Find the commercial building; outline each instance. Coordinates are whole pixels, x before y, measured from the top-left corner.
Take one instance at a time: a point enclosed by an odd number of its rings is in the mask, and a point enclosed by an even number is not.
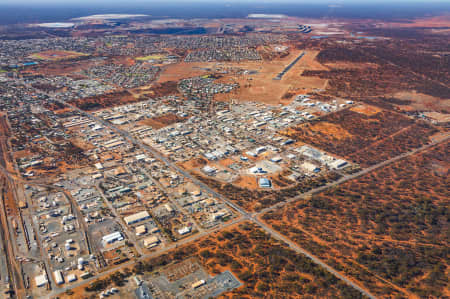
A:
[[[155,236],[151,236],[143,240],[144,247],[150,248],[156,246],[160,242],[159,238]]]
[[[122,241],[124,239],[122,233],[120,232],[115,232],[108,235],[103,236],[102,241],[103,245],[111,244],[118,241]]]
[[[142,211],[132,215],[124,217],[124,220],[127,225],[129,225],[145,220],[150,218],[150,214],[146,211]]]
[[[191,232],[191,227],[186,226],[178,230],[178,232],[180,235],[184,235]]]
[[[259,181],[259,186],[262,188],[271,188],[272,185],[270,180],[266,178],[260,178]]]
[[[312,163],[308,162],[304,162],[301,166],[303,169],[309,172],[319,172],[320,170],[320,168]]]
[[[192,284],[192,288],[195,289],[205,284],[206,283],[205,280],[200,280]]]
[[[278,163],[282,161],[282,158],[278,156],[276,157],[274,157],[269,160],[272,162]]]
[[[339,169],[343,167],[347,166],[348,162],[344,160],[340,159],[338,159],[336,160],[331,162],[327,164],[330,168],[337,169]]]
[[[53,272],[56,284],[63,284],[64,282],[64,280],[63,275],[61,270],[56,270]]]
[[[230,215],[229,211],[227,209],[223,209],[211,214],[210,217],[210,218],[212,221],[216,221],[221,219]]]
[[[67,276],[67,280],[70,284],[70,282],[73,282],[77,280],[77,278],[75,274],[70,274]]]
[[[47,276],[44,272],[43,274],[36,276],[35,279],[36,286],[39,287],[45,286],[48,282]]]
[[[144,234],[147,233],[147,227],[146,229],[145,225],[141,225],[141,226],[136,227],[135,232],[136,230],[136,235],[139,236]]]
[[[209,175],[211,175],[215,174],[216,170],[216,168],[208,166],[209,165],[207,165],[203,167],[202,170],[205,173]]]

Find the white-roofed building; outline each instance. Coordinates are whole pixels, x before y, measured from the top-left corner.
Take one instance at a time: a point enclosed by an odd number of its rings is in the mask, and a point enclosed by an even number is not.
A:
[[[48,282],[47,276],[44,272],[43,274],[36,276],[35,279],[36,286],[39,287],[45,286]]]
[[[64,278],[61,270],[56,270],[53,272],[56,284],[63,284],[64,282]]]
[[[111,244],[117,242],[117,241],[121,241],[124,239],[122,233],[120,232],[115,232],[108,235],[103,236],[102,241],[103,245]]]
[[[71,274],[67,275],[67,281],[69,282],[73,282],[77,280],[77,278],[75,274]]]
[[[144,247],[148,247],[147,248],[156,246],[160,241],[158,237],[156,236],[152,236],[143,240]]]
[[[127,225],[129,225],[145,220],[150,218],[150,214],[146,211],[142,211],[135,214],[128,216],[124,217],[124,220]]]

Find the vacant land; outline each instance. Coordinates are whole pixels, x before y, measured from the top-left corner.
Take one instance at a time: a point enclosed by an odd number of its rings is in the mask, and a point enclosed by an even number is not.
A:
[[[220,73],[221,77],[218,82],[223,83],[238,83],[240,88],[234,91],[232,95],[228,94],[216,94],[215,99],[221,101],[227,101],[231,98],[238,99],[244,101],[253,101],[274,104],[289,102],[292,98],[286,99],[282,97],[288,93],[296,94],[310,92],[316,89],[323,89],[326,85],[328,80],[315,77],[300,76],[304,70],[328,70],[314,59],[319,52],[315,50],[307,50],[304,56],[281,80],[274,80],[272,79],[303,51],[297,50],[292,50],[288,55],[276,57],[269,61],[255,61],[233,62],[220,63],[214,62],[196,63],[198,62],[190,63],[182,62],[165,67],[158,80],[161,83],[213,73],[216,68],[227,69],[226,73]],[[236,73],[236,69],[251,71],[251,74]]]
[[[178,116],[178,115],[172,113],[169,113],[153,118],[143,120],[139,122],[139,124],[146,125],[150,126],[155,129],[159,129],[175,123],[181,122],[185,120],[186,118]]]
[[[299,195],[310,190],[324,185],[340,178],[341,177],[338,173],[330,172],[316,177],[306,178],[296,183],[292,186],[276,190],[264,191],[259,191],[239,186],[229,183],[223,183],[209,177],[206,177],[197,173],[193,173],[197,178],[248,211],[257,211],[285,200]],[[282,178],[272,177],[275,184],[279,185],[283,184]]]
[[[70,104],[74,105],[83,110],[88,111],[92,111],[101,109],[111,107],[132,103],[138,101],[129,91],[125,90],[121,91],[118,91],[100,95],[98,96],[91,97],[69,101]]]
[[[405,91],[403,92],[399,92],[392,95],[392,98],[397,99],[404,102],[396,104],[403,110],[408,111],[432,111],[445,114],[450,115],[450,99],[445,100],[412,91]],[[396,105],[395,101],[392,102]]]
[[[391,35],[398,31],[405,36],[397,36],[393,39],[381,39],[356,46],[352,43],[341,44],[325,41],[314,41],[316,47],[322,48],[316,60],[326,66],[329,70],[308,70],[303,72],[303,76],[316,76],[323,79],[328,79],[327,93],[335,96],[350,97],[364,101],[375,96],[382,97],[400,92],[415,90],[416,92],[444,100],[450,99],[450,89],[448,85],[450,60],[447,55],[443,54],[442,49],[447,47],[446,36],[431,35],[415,30],[400,30],[372,29],[369,33],[376,35]],[[440,107],[439,103],[434,103],[438,109],[448,111],[448,103],[444,104],[444,107]]]
[[[303,71],[307,69],[317,70],[318,69],[322,70],[327,68],[321,66],[314,59],[318,52],[316,51],[305,51],[305,55],[285,74],[281,80],[273,80],[277,75],[280,72],[298,56],[302,51],[294,50],[288,55],[271,61],[242,63],[236,66],[251,70],[257,70],[256,74],[249,76],[237,76],[227,77],[223,80],[231,80],[237,82],[240,87],[237,91],[234,97],[240,100],[261,102],[269,104],[277,104],[285,102],[283,96],[288,93],[297,94],[310,92],[316,89],[321,89],[325,87],[327,83],[326,79],[302,76]],[[226,99],[227,95],[217,95],[218,100]]]
[[[100,62],[94,59],[84,59],[82,60],[66,60],[42,64],[26,70],[34,74],[46,76],[65,76],[70,77],[74,79],[84,79],[88,77],[79,74],[84,70],[86,70],[94,66]]]
[[[379,163],[401,153],[421,146],[429,142],[429,137],[438,131],[435,128],[425,122],[418,122],[401,114],[368,106],[360,106],[340,111],[336,113],[329,114],[315,121],[291,128],[281,133],[298,141],[310,144],[359,164],[364,167]]]
[[[193,77],[204,75],[208,73],[206,69],[209,63],[197,63],[180,62],[178,63],[172,64],[165,66],[159,77],[157,82],[162,83],[169,81],[177,81],[188,78]]]
[[[226,270],[232,271],[243,283],[242,287],[220,296],[220,298],[296,298],[300,297],[311,298],[317,297],[328,298],[336,297],[343,298],[362,298],[361,294],[347,285],[303,255],[299,255],[252,224],[244,223],[235,228],[222,231],[164,255],[135,265],[132,272],[139,274],[157,271],[162,267],[171,263],[175,264],[192,257],[196,257],[211,274],[216,274]],[[100,290],[106,288],[114,283],[123,281],[127,274],[133,274],[129,271],[113,274],[114,277],[96,281],[86,289],[91,290]]]
[[[177,95],[179,94],[178,87],[178,83],[175,81],[164,81],[166,82],[159,83],[155,83],[148,87],[142,88],[133,92],[139,93],[144,99],[147,96],[152,98],[165,97],[163,96]]]
[[[449,148],[450,142],[447,141],[424,152],[399,161],[391,165],[297,203],[289,205],[282,210],[266,214],[262,218],[276,229],[297,242],[335,267],[363,284],[380,297],[394,297],[399,294],[403,297],[448,297],[449,241],[448,236],[450,232],[448,207],[450,203],[449,180],[450,155]]]
[[[88,56],[88,54],[76,52],[74,51],[64,51],[48,50],[50,51],[45,51],[33,54],[29,57],[36,59],[51,61],[55,61],[72,59],[84,56]]]
[[[166,55],[164,54],[153,54],[155,55],[151,55],[134,58],[138,61],[144,61],[151,60],[162,59],[166,57]]]

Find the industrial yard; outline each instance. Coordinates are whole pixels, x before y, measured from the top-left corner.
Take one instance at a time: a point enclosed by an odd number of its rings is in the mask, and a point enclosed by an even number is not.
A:
[[[108,21],[75,21],[76,27],[58,28],[58,33],[74,30],[74,36],[3,40],[0,46],[0,180],[1,192],[0,225],[0,296],[15,298],[285,298],[312,297],[367,298],[448,297],[444,248],[448,247],[445,179],[448,174],[448,80],[420,62],[417,52],[409,58],[402,56],[396,37],[349,21],[321,23],[317,20],[258,14],[237,20],[136,20],[116,26]],[[433,65],[449,63],[436,58],[441,52],[440,32],[435,34],[423,53]],[[385,264],[395,264],[379,255],[407,254],[392,274]],[[191,34],[152,34],[168,28],[195,32]],[[386,51],[388,47],[402,60],[390,61]],[[33,29],[44,35],[47,25]],[[400,40],[405,44],[418,44],[417,40]],[[368,38],[370,33],[379,33],[378,38]],[[207,34],[193,34],[202,28]],[[410,226],[397,224],[399,218]]]

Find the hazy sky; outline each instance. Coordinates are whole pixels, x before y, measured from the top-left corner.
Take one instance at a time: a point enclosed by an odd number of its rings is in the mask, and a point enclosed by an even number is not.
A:
[[[65,21],[73,18],[96,14],[120,13],[139,14],[147,14],[157,18],[171,17],[176,18],[221,18],[244,17],[250,13],[279,13],[293,16],[310,17],[317,17],[370,18],[384,19],[389,18],[406,18],[436,15],[450,12],[450,0],[0,0],[0,25],[5,24],[28,23]],[[340,8],[332,9],[327,7],[328,4],[340,4]]]
[[[450,3],[450,0],[376,0],[334,0],[336,1],[324,0],[266,0],[204,0],[127,0],[126,5],[141,4],[151,5],[153,3],[163,3],[178,2],[187,3],[195,1],[196,2],[207,2],[216,3],[220,2],[227,3],[240,3],[244,2],[253,3],[296,3],[321,4],[325,3],[334,4],[358,4],[381,3],[422,3],[427,3],[431,2],[438,3]],[[123,0],[0,0],[0,4],[7,4],[11,5],[18,4],[55,4],[59,6],[63,6],[69,4],[92,4],[93,6],[97,5],[112,4],[125,4]]]

